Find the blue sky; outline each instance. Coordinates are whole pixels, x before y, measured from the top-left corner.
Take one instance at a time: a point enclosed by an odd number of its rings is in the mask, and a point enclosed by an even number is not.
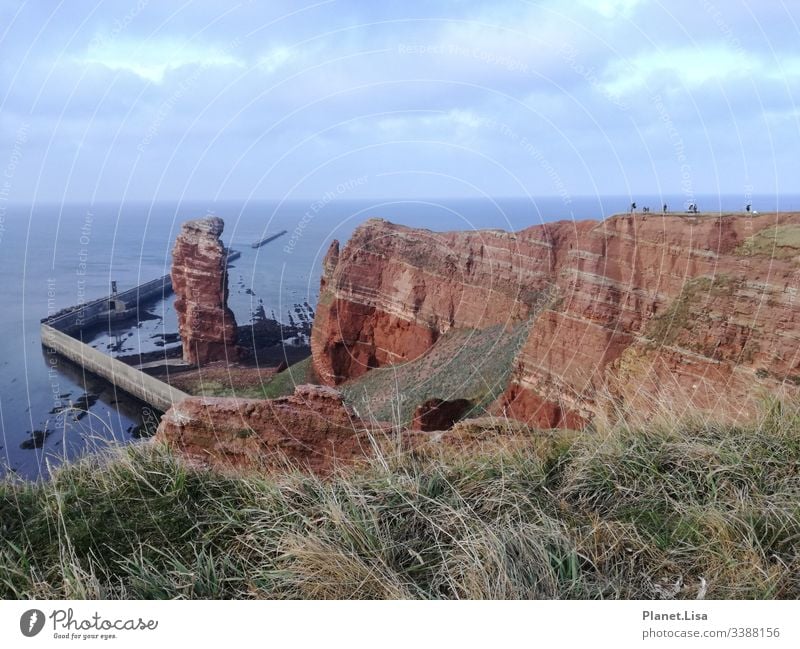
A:
[[[469,1],[398,2],[330,1],[157,2],[153,0],[34,2],[0,1],[0,191],[10,201],[296,198],[315,199],[333,191],[347,198],[695,193],[796,193],[800,131],[800,113],[796,102],[800,81],[800,1],[681,0]]]

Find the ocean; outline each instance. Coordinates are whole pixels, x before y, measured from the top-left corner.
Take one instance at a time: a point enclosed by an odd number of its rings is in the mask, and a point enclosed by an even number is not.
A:
[[[627,210],[632,198],[625,196],[519,199],[346,201],[330,194],[313,201],[269,202],[203,202],[3,205],[0,221],[0,269],[3,280],[3,306],[0,310],[0,475],[10,472],[27,479],[47,478],[50,468],[114,441],[128,442],[137,439],[141,426],[154,418],[149,408],[41,347],[39,321],[60,309],[110,294],[110,283],[115,280],[120,291],[169,273],[170,251],[182,221],[213,214],[225,220],[224,244],[242,253],[229,270],[230,304],[240,325],[248,323],[260,304],[268,315],[284,321],[295,304],[306,302],[316,307],[321,261],[334,237],[344,243],[358,224],[371,217],[381,217],[397,223],[436,230],[459,230],[497,228],[513,230],[562,219],[599,219]],[[101,332],[89,337],[88,342],[105,353],[124,354],[158,349],[159,335],[178,331],[171,297],[148,307],[154,318],[116,328],[111,335]],[[758,211],[800,210],[800,195],[779,197],[755,196],[748,199]],[[740,211],[745,201],[741,196],[696,196],[700,211]],[[639,208],[649,205],[656,214],[665,201],[676,211],[684,210],[685,198],[678,196],[634,197]],[[289,233],[256,250],[249,246],[253,241],[285,229]],[[71,403],[81,405],[82,410],[62,410]]]

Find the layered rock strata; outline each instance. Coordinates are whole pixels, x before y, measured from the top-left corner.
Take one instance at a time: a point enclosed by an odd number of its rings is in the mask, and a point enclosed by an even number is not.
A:
[[[496,412],[542,427],[580,427],[595,417],[633,410],[643,413],[697,409],[730,419],[750,418],[762,394],[795,390],[800,378],[798,287],[800,250],[787,243],[800,239],[799,214],[765,214],[758,216],[618,216],[603,221],[565,222],[541,225],[514,233],[498,231],[435,233],[372,220],[361,226],[342,250],[334,243],[325,261],[320,302],[312,337],[313,364],[324,381],[333,385],[361,375],[370,369],[412,360],[428,350],[443,332],[455,327],[480,329],[532,319],[529,337],[514,362],[513,380],[495,406]]]
[[[415,359],[432,346],[443,333],[456,327],[481,329],[500,324],[512,325],[530,317],[539,305],[547,300],[564,251],[558,241],[573,239],[585,224],[560,223],[513,233],[498,230],[438,233],[395,225],[381,219],[371,219],[359,227],[341,251],[338,241],[333,243],[324,261],[320,299],[313,328],[311,344],[315,370],[325,383],[333,385],[361,375],[370,369]]]
[[[172,284],[176,297],[175,306],[178,318],[178,327],[183,349],[183,359],[197,366],[220,360],[235,360],[237,356],[237,326],[233,313],[227,306],[228,292],[226,251],[220,240],[224,225],[224,221],[216,216],[184,222],[173,248],[171,272]]]
[[[258,468],[286,468],[287,462],[323,474],[329,472],[340,462],[348,462],[369,454],[370,442],[360,421],[344,403],[336,390],[324,386],[300,385],[292,396],[271,400],[227,398],[192,397],[173,407],[163,416],[155,440],[165,442],[186,455],[206,463],[222,466]]]
[[[596,225],[575,243],[557,279],[561,300],[538,316],[517,359],[513,380],[499,406],[504,413],[540,426],[577,427],[599,415],[615,418],[621,414],[661,413],[673,419],[688,411],[701,411],[722,419],[743,421],[753,417],[763,396],[794,391],[800,377],[798,285],[800,270],[796,258],[780,259],[770,254],[749,254],[746,243],[760,232],[779,223],[794,229],[800,221],[796,215],[765,215],[757,218],[733,217],[617,217]]]

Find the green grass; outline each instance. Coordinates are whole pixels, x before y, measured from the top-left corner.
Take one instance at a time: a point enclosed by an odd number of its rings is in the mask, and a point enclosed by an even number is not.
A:
[[[748,238],[735,251],[740,255],[764,257],[781,260],[796,258],[800,255],[800,225],[788,224],[768,227]]]
[[[471,416],[479,416],[506,388],[516,355],[528,334],[530,323],[521,323],[509,330],[496,326],[486,330],[454,329],[446,334],[428,351],[418,359],[403,364],[371,370],[363,376],[339,386],[348,402],[364,417],[407,425],[411,420],[416,406],[431,398],[452,399],[469,399],[475,404]]]
[[[270,399],[293,394],[296,385],[318,382],[312,367],[311,356],[290,366],[285,370],[269,378],[265,376],[254,380],[252,385],[243,385],[233,386],[231,382],[200,376],[189,384],[181,384],[181,388],[191,395],[211,397],[229,397],[263,399]]]
[[[197,386],[190,393],[197,396],[216,397],[259,398],[266,398],[267,387],[268,383],[260,383],[256,385],[235,388],[229,384],[221,381],[206,379],[198,382]]]
[[[713,277],[698,277],[686,281],[680,295],[669,305],[667,309],[649,322],[645,330],[645,334],[653,346],[677,345],[717,360],[731,360],[741,364],[750,362],[758,348],[758,337],[754,328],[744,325],[731,323],[732,313],[714,302],[735,300],[736,293],[744,286],[744,282],[724,274],[718,274]],[[713,330],[715,319],[726,318],[730,328],[739,326],[740,334],[747,340],[740,354],[733,356],[729,355],[729,350],[722,349],[712,340],[708,341],[697,337],[695,332],[699,330]]]
[[[753,426],[729,427],[694,419],[636,429],[624,425],[583,435],[531,432],[518,425],[512,445],[509,431],[472,426],[471,435],[486,442],[457,450],[435,445],[408,455],[387,451],[366,466],[345,470],[325,480],[294,471],[270,475],[228,474],[192,467],[153,443],[138,444],[59,469],[48,483],[0,482],[0,597],[15,598],[800,598],[800,417],[796,408],[773,402]]]
[[[308,383],[319,383],[312,366],[312,357],[309,357],[290,366],[285,370],[279,373],[268,383],[263,386],[263,398],[271,399],[293,394],[296,386]]]

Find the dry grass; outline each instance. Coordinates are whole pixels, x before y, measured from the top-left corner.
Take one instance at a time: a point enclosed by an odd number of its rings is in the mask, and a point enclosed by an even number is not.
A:
[[[633,426],[620,424],[581,435],[531,431],[488,421],[484,442],[461,448],[433,445],[412,454],[386,451],[365,467],[344,470],[326,481],[294,470],[278,475],[231,475],[190,467],[163,448],[148,443],[132,446],[59,469],[49,483],[0,483],[0,596],[7,598],[644,598],[800,598],[800,417],[795,405],[767,403],[759,421],[748,427],[725,426],[696,419]],[[464,434],[479,443],[483,424],[462,424]]]

